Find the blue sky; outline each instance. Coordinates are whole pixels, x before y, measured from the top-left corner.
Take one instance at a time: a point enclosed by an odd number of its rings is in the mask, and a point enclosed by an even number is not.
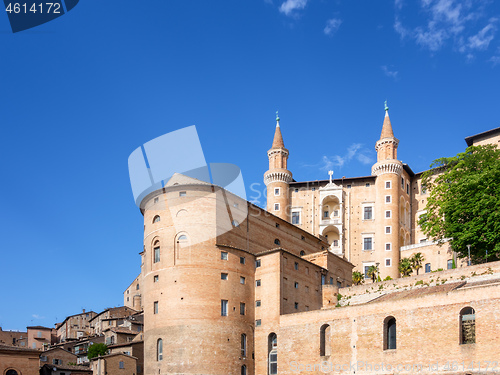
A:
[[[234,1],[174,0],[111,1],[83,0],[70,12],[52,22],[12,35],[6,13],[0,13],[0,79],[1,169],[0,244],[1,258],[0,327],[22,330],[28,325],[52,325],[83,308],[96,311],[123,304],[122,292],[139,272],[142,243],[142,216],[133,201],[127,170],[128,154],[145,142],[176,129],[196,124],[207,161],[234,163],[241,167],[250,198],[259,198],[249,188],[263,189],[262,176],[268,166],[266,151],[270,148],[275,124],[275,110],[279,110],[285,145],[290,151],[289,167],[297,180],[326,179],[329,167],[335,171],[334,177],[368,175],[376,157],[374,146],[382,127],[384,100],[388,100],[394,132],[400,141],[398,157],[416,171],[425,170],[435,158],[453,155],[465,149],[464,137],[500,126],[500,4],[494,1],[419,0],[415,1],[331,0],[249,0]]]

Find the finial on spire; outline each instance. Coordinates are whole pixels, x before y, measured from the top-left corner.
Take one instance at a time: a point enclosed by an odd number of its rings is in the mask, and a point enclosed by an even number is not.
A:
[[[332,183],[332,177],[334,172],[332,171],[334,170],[329,170],[328,172],[329,176],[330,184]]]
[[[389,108],[387,104],[387,100],[385,100],[384,105],[385,108],[384,108],[386,112],[390,109]]]
[[[280,120],[278,113],[278,111],[276,111],[276,121],[279,122]]]

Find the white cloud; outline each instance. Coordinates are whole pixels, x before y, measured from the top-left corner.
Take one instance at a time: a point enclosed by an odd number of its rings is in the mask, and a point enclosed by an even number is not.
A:
[[[35,319],[44,319],[45,317],[35,314],[34,314],[31,316]]]
[[[288,16],[292,14],[294,11],[304,9],[306,5],[308,0],[286,0],[286,1],[282,3],[279,10],[283,13]]]
[[[367,150],[359,143],[355,143],[350,145],[345,155],[341,155],[325,156],[322,157],[322,162],[319,169],[325,171],[336,169],[333,167],[341,168],[352,160],[356,160],[364,164],[370,164],[374,162],[373,158],[369,155]]]
[[[497,52],[499,54],[495,56],[493,56],[487,61],[492,62],[493,66],[499,65],[500,63],[500,48],[499,47]]]
[[[326,25],[324,29],[324,32],[325,34],[330,36],[334,34],[338,29],[342,23],[342,20],[335,18],[333,18],[328,20]]]
[[[385,65],[384,64],[381,68],[385,75],[396,80],[398,77],[398,71],[393,70],[389,69],[390,68]]]
[[[488,3],[457,0],[420,0],[421,14],[426,16],[425,24],[409,27],[401,22],[403,9],[402,0],[395,0],[396,13],[394,25],[394,30],[400,35],[401,39],[409,38],[413,40],[419,45],[433,52],[439,51],[449,43],[456,51],[464,54],[469,61],[474,58],[472,51],[486,50],[495,36],[497,29],[496,25],[497,19],[492,17],[484,23],[485,14],[484,7]],[[482,25],[479,23],[483,19]],[[478,30],[476,25],[480,25]]]

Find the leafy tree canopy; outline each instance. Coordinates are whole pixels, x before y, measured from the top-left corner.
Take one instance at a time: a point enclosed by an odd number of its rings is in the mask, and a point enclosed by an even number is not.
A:
[[[97,357],[101,355],[105,355],[107,353],[108,349],[107,345],[102,343],[97,343],[89,346],[87,354],[87,356],[89,360],[93,358]]]
[[[449,158],[441,158],[434,161],[430,170],[423,174],[422,184],[431,191],[426,206],[427,213],[421,216],[419,222],[424,233],[433,240],[441,242],[447,238],[452,238],[451,245],[453,250],[461,257],[467,257],[467,245],[471,244],[471,258],[477,262],[484,260],[488,251],[488,260],[500,260],[500,150],[495,145],[469,146],[465,152]]]

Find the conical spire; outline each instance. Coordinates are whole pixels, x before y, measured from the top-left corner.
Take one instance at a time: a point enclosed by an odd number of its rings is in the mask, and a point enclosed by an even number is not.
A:
[[[272,146],[272,149],[279,148],[285,148],[281,132],[279,123],[280,119],[278,115],[278,112],[276,112],[276,128]]]
[[[387,138],[394,138],[394,134],[393,131],[388,112],[389,109],[387,105],[387,100],[385,103],[385,115],[382,130],[380,139]]]

